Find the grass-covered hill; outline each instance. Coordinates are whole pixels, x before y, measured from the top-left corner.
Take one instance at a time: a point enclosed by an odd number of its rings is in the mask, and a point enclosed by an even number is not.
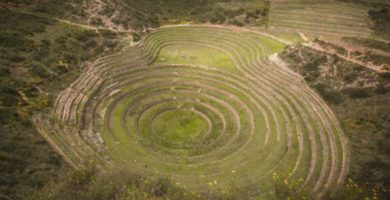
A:
[[[56,93],[66,87],[68,82],[76,78],[81,70],[82,64],[88,60],[110,52],[117,44],[118,34],[108,31],[97,31],[85,29],[49,18],[4,8],[0,8],[0,114],[1,178],[0,189],[2,198],[11,197],[27,188],[43,186],[50,176],[55,174],[62,165],[61,161],[42,138],[38,135],[30,121],[33,113],[44,110],[50,105]]]
[[[69,1],[19,0],[5,0],[1,4],[6,7],[19,8],[38,13],[49,14],[91,25],[121,30],[142,30],[146,28],[158,27],[162,23],[204,23],[208,22],[213,23],[242,25],[246,24],[259,25],[266,25],[270,1],[262,0],[240,0],[236,1],[216,0],[198,0],[194,1],[188,0],[150,0],[146,1],[128,0],[73,0]]]
[[[0,199],[260,199],[363,199],[387,199],[389,192],[389,106],[390,8],[388,0],[145,0],[0,0]]]

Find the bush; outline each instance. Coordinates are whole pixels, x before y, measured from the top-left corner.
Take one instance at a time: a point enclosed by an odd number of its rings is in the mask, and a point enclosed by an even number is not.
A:
[[[160,26],[160,24],[159,20],[157,16],[153,15],[153,16],[148,17],[148,19],[150,27],[155,28],[156,28]]]
[[[91,39],[85,43],[85,47],[88,48],[94,48],[98,46],[96,45],[98,45],[96,41],[92,39]]]
[[[108,6],[104,7],[104,8],[101,12],[100,14],[106,15],[107,17],[111,17],[115,11],[115,8]]]
[[[55,70],[55,72],[59,74],[63,74],[69,71],[68,66],[63,64],[60,64],[56,66],[54,70]]]
[[[257,12],[249,11],[247,12],[246,13],[246,18],[251,18],[258,19],[259,18],[257,14],[255,13]]]
[[[350,73],[346,74],[343,78],[343,80],[347,83],[351,83],[356,80],[356,79],[358,75],[359,74],[353,72],[353,71]]]
[[[29,51],[33,48],[34,42],[31,40],[24,37],[24,36],[17,33],[7,32],[0,32],[0,46],[10,48],[12,48],[25,51]]]
[[[382,73],[380,74],[381,78],[387,81],[390,81],[390,73],[388,72],[384,72],[386,73]]]
[[[109,48],[115,48],[113,47],[117,46],[117,42],[111,41],[106,41],[102,44],[106,47]]]
[[[13,108],[6,108],[0,107],[0,124],[6,124],[10,122],[14,121],[17,116],[17,114]]]
[[[20,55],[11,55],[9,59],[10,59],[10,61],[17,63],[23,62],[26,58]]]
[[[95,31],[87,30],[84,31],[75,33],[73,36],[75,39],[81,42],[85,42],[89,40],[91,38],[99,36]]]
[[[141,37],[141,34],[140,34],[136,32],[133,32],[131,33],[133,42],[137,42],[140,41]]]
[[[221,24],[225,22],[226,20],[225,16],[218,12],[217,13],[213,13],[210,17],[210,20],[208,20],[212,23],[217,24]]]
[[[47,199],[50,193],[50,199],[55,200],[81,199],[86,200],[120,200],[125,199],[144,200],[161,199],[180,200],[184,199],[188,200],[200,198],[187,192],[183,189],[173,185],[170,180],[158,178],[148,178],[122,170],[117,171],[99,172],[93,168],[80,171],[76,171],[66,174],[57,181],[52,183],[47,187],[32,194],[33,195],[28,194],[28,199]]]
[[[50,74],[48,73],[46,69],[45,69],[39,65],[32,65],[31,70],[32,73],[44,79],[50,79],[52,78]]]
[[[10,74],[11,72],[9,68],[0,66],[0,76],[6,76]]]
[[[314,87],[319,94],[328,102],[332,104],[340,104],[343,100],[342,96],[339,92],[332,90],[327,86],[324,84],[319,83],[319,84],[314,85]]]
[[[373,91],[377,94],[382,95],[388,93],[390,91],[390,87],[387,87],[381,84]]]
[[[236,19],[233,19],[230,23],[233,25],[240,26],[240,27],[244,26],[244,24]]]
[[[373,22],[373,29],[375,30],[381,35],[386,38],[389,38],[390,28],[390,12],[388,8],[382,8],[380,9],[373,9],[369,10],[368,14]]]
[[[90,21],[90,24],[97,26],[102,26],[103,24],[103,22],[101,18],[94,17],[94,19],[93,17]]]
[[[103,37],[108,39],[112,39],[118,36],[117,33],[107,30],[99,30],[99,32],[102,36]]]
[[[349,88],[342,90],[343,91],[341,92],[345,94],[352,98],[366,98],[371,96],[371,92],[370,89],[364,88]]]
[[[78,59],[76,55],[71,52],[67,52],[69,53],[65,53],[63,57],[64,61],[67,63],[72,64],[76,64],[78,63]]]

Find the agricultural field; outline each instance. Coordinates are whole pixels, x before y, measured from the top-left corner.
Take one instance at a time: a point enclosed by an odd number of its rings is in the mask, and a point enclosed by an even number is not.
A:
[[[151,32],[139,43],[112,55],[99,59],[84,71],[81,76],[57,97],[52,113],[35,115],[34,122],[39,131],[65,160],[75,168],[80,169],[92,164],[102,169],[125,168],[137,173],[168,177],[176,184],[197,195],[204,195],[216,193],[230,195],[245,193],[248,198],[263,199],[277,199],[274,188],[275,181],[279,179],[290,184],[296,189],[306,191],[309,197],[320,197],[333,186],[343,183],[349,168],[348,143],[336,118],[325,102],[303,82],[301,77],[291,72],[274,53],[281,51],[287,45],[268,36],[244,29],[194,25],[165,27]]]
[[[317,1],[309,0],[272,0],[269,16],[270,22],[269,26],[286,31],[299,32],[321,35],[335,35],[368,36],[372,33],[369,26],[369,18],[367,14],[369,7],[353,3],[334,0]]]

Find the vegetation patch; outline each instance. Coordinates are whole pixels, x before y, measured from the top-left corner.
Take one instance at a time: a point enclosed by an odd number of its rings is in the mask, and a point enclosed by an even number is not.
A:
[[[374,9],[370,10],[368,14],[373,22],[373,28],[376,32],[379,35],[387,39],[389,39],[390,29],[390,6],[386,6],[388,7]]]
[[[118,35],[103,31],[98,32],[82,29],[76,26],[66,25],[55,20],[18,11],[0,8],[0,139],[0,154],[2,177],[0,181],[0,198],[15,199],[18,194],[42,187],[62,167],[63,163],[32,126],[31,120],[33,113],[40,112],[48,108],[59,91],[63,90],[70,82],[77,78],[81,70],[81,63],[89,59],[111,52],[112,45],[116,46]],[[111,41],[110,46],[102,41]]]
[[[303,75],[306,81],[311,87],[315,88],[318,92],[331,106],[338,118],[347,136],[350,140],[351,150],[351,168],[350,177],[353,179],[348,181],[345,193],[341,194],[331,195],[330,199],[349,194],[349,198],[354,199],[358,199],[359,195],[376,196],[376,198],[384,198],[388,195],[389,181],[388,165],[389,161],[387,156],[388,136],[387,131],[389,128],[388,114],[389,110],[388,102],[389,98],[389,73],[379,73],[363,67],[338,58],[335,56],[323,54],[309,48],[301,46],[287,49],[281,56],[290,63],[290,67],[295,71]],[[368,42],[363,40],[365,44],[376,44],[375,41]],[[370,190],[374,191],[375,195],[365,193]],[[304,67],[311,63],[316,63],[311,67]],[[356,189],[355,194],[350,194]]]

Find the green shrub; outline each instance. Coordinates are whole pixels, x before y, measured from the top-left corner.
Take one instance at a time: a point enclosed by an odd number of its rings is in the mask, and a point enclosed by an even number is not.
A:
[[[39,65],[32,65],[31,70],[32,73],[44,79],[52,79],[52,77],[50,73],[48,73],[48,71],[41,66]]]
[[[93,25],[98,26],[102,26],[103,24],[103,22],[101,18],[93,17],[95,18],[91,18],[90,23]]]
[[[10,75],[11,72],[9,68],[1,66],[0,67],[0,77],[4,77],[5,76]]]
[[[34,42],[31,40],[24,37],[20,34],[13,32],[15,33],[9,32],[0,32],[0,45],[1,47],[12,48],[21,50],[25,51],[29,51],[33,48]]]
[[[19,63],[23,62],[26,58],[24,56],[18,55],[12,55],[9,57],[10,61],[11,61],[15,63]]]
[[[27,194],[30,200],[38,199],[67,200],[79,199],[88,200],[120,200],[131,199],[136,200],[161,199],[180,200],[187,199],[185,200],[201,199],[196,196],[189,193],[185,190],[176,186],[170,181],[166,179],[156,178],[148,178],[122,170],[115,171],[99,172],[93,168],[80,171],[73,172],[63,175],[60,179],[44,188],[32,194]]]
[[[17,118],[17,114],[13,108],[1,107],[0,108],[0,125],[2,124],[6,124],[13,121]]]
[[[371,96],[372,94],[371,89],[365,88],[349,88],[342,90],[343,91],[341,92],[345,94],[352,98],[366,98]]]
[[[118,45],[118,43],[113,41],[106,41],[102,44],[106,47],[109,48],[113,48]]]
[[[384,72],[386,73],[382,73],[381,72],[380,77],[386,81],[390,81],[390,73],[388,72]]]
[[[369,10],[368,14],[373,22],[373,29],[379,34],[384,37],[388,39],[389,38],[390,30],[390,13],[389,8],[382,8],[380,9],[373,9]]]
[[[377,88],[373,91],[377,94],[382,95],[387,93],[390,92],[390,87],[386,86],[385,86],[382,84],[378,85]]]
[[[159,27],[160,25],[160,24],[159,20],[157,16],[153,15],[154,16],[149,16],[148,19],[150,27],[155,28]]]
[[[233,25],[240,26],[240,27],[244,26],[244,23],[241,22],[236,19],[233,19],[233,20],[229,22]]]
[[[133,32],[131,33],[132,37],[132,39],[135,43],[136,42],[140,41],[141,37],[141,34],[137,32]]]
[[[108,6],[104,7],[104,8],[101,12],[100,14],[106,15],[107,17],[111,17],[115,11],[115,8]]]
[[[90,30],[85,30],[83,31],[74,33],[73,36],[76,39],[81,42],[85,42],[89,40],[91,38],[99,36],[97,35],[99,34],[94,31]]]
[[[338,92],[331,89],[326,85],[321,83],[314,85],[314,87],[319,94],[328,102],[334,104],[340,104],[343,100],[342,95]]]

